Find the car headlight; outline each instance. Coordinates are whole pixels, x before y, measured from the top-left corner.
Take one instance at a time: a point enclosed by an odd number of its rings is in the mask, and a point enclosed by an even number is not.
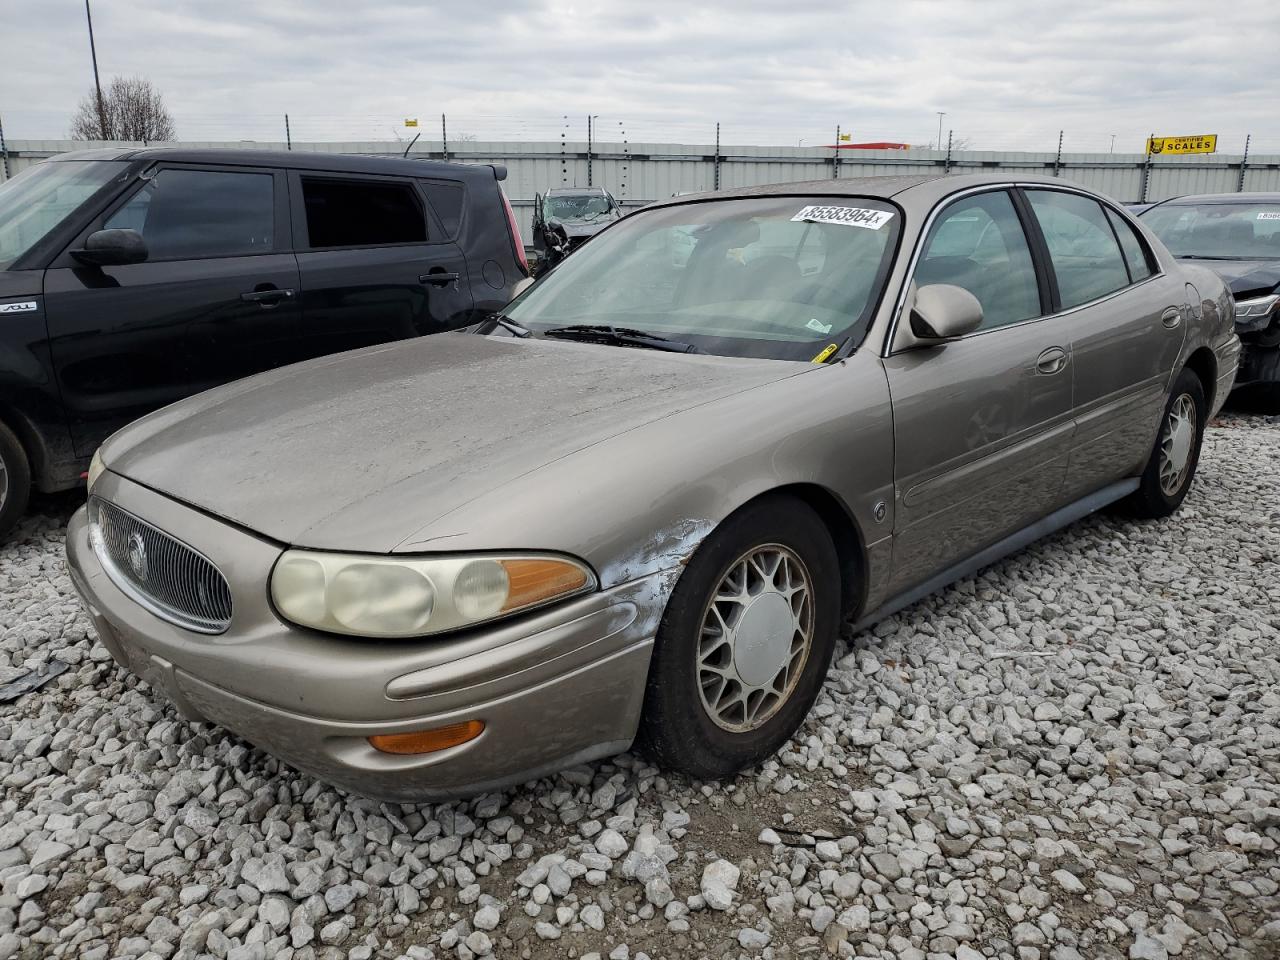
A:
[[[497,619],[596,589],[596,578],[585,564],[568,558],[546,555],[500,555],[441,557],[417,559],[288,550],[278,559],[271,576],[271,596],[280,615],[297,624],[331,632],[378,638],[414,637],[439,633]]]
[[[105,470],[105,466],[101,456],[101,450],[99,447],[93,454],[87,473],[87,491],[91,492],[96,481]]]
[[[1235,317],[1236,321],[1249,320],[1268,315],[1280,300],[1280,294],[1273,294],[1267,296],[1236,301],[1235,306]]]

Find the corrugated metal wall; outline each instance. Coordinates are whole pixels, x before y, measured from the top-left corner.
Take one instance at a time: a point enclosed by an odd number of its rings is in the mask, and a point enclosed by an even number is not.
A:
[[[724,147],[717,164],[715,145],[610,142],[594,145],[589,162],[586,142],[466,142],[449,144],[449,160],[505,164],[510,172],[504,188],[515,206],[525,240],[530,238],[532,202],[537,193],[556,186],[604,185],[628,208],[681,193],[715,189],[718,168],[720,188],[821,179],[945,172],[997,171],[1009,175],[1055,175],[1102,192],[1124,203],[1142,198],[1144,174],[1148,202],[1186,194],[1234,192],[1240,183],[1241,156],[1225,155],[1152,158],[1131,154],[1074,154],[956,151],[949,157],[940,151],[838,151],[820,147]],[[58,141],[9,141],[6,159],[10,176],[53,154],[105,145]],[[1245,170],[1244,190],[1280,192],[1280,156],[1250,156]],[[404,147],[385,142],[294,143],[293,151],[400,155]],[[185,142],[174,146],[238,149],[285,149],[286,143],[240,142],[219,143]],[[415,142],[411,156],[439,158],[443,153],[440,140]]]

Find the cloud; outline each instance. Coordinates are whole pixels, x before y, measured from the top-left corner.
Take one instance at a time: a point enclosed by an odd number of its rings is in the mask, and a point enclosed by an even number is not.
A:
[[[1224,150],[1237,149],[1246,132],[1280,152],[1273,107],[1280,99],[1280,71],[1261,68],[1261,49],[1280,38],[1280,7],[1271,0],[1237,0],[1229,18],[1202,0],[1048,3],[911,0],[892,4],[830,0],[648,0],[643,4],[610,0],[500,0],[465,6],[386,0],[361,5],[347,0],[128,0],[98,0],[93,10],[102,76],[145,75],[163,91],[184,139],[281,139],[285,112],[298,139],[385,139],[403,133],[402,118],[419,116],[429,138],[444,111],[452,131],[492,139],[582,139],[587,113],[600,115],[599,134],[610,139],[709,142],[719,121],[727,143],[828,142],[837,123],[860,138],[925,142],[937,136],[937,111],[946,111],[943,125],[981,149],[1054,149],[1061,128],[1069,151],[1106,149],[1114,132],[1119,150],[1137,150],[1147,133],[1219,132]],[[6,0],[0,30],[4,121],[10,138],[60,137],[93,78],[80,0]]]

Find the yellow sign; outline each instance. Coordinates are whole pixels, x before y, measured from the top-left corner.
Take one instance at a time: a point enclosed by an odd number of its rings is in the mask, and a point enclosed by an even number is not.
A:
[[[408,128],[411,127],[418,127],[418,120],[415,118],[406,118],[404,121],[404,126]]]
[[[852,134],[850,133],[840,134],[839,141],[842,142],[851,142]]]
[[[1216,153],[1216,145],[1217,135],[1192,135],[1194,136],[1152,137],[1147,140],[1147,155],[1172,155]]]

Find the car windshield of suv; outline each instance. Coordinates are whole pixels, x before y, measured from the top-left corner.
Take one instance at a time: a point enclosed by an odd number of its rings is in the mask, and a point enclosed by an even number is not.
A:
[[[1196,204],[1162,204],[1143,213],[1141,218],[1176,257],[1239,260],[1280,259],[1280,202],[1228,202]]]
[[[551,196],[546,198],[544,204],[544,213],[546,220],[555,219],[565,222],[578,222],[602,219],[611,213],[613,208],[608,198],[601,195],[585,195],[571,196]]]
[[[690,203],[636,213],[610,227],[518,297],[505,313],[540,336],[557,326],[602,325],[635,330],[689,344],[703,353],[810,361],[832,344],[861,340],[884,286],[900,226],[897,209],[880,199],[775,197]]]
[[[128,166],[124,161],[43,161],[0,185],[0,269],[7,268],[43,239],[65,218]]]

